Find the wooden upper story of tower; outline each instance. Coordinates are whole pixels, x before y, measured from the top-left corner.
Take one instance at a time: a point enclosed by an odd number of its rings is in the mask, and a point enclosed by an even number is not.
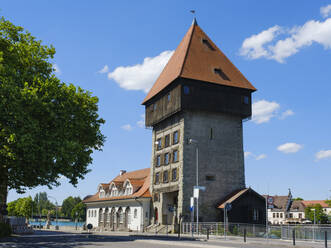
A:
[[[200,28],[194,19],[194,21],[165,67],[145,98],[142,104],[146,106],[146,126],[152,126],[172,115],[182,110],[194,110],[209,111],[233,114],[246,118],[251,116],[251,93],[256,90],[254,87]]]

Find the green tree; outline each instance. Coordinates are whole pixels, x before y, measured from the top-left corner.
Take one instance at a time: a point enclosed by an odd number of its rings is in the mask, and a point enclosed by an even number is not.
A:
[[[86,215],[86,207],[84,203],[80,202],[79,203],[75,205],[71,212],[71,216],[72,220],[75,220],[77,217],[77,221],[85,221]]]
[[[0,22],[0,222],[3,222],[3,215],[6,211],[7,189],[15,190],[19,193],[25,192],[26,188],[32,188],[42,184],[51,188],[59,185],[60,175],[68,178],[71,184],[76,185],[89,171],[88,166],[92,161],[91,155],[94,150],[101,150],[105,139],[100,130],[101,125],[105,122],[98,115],[98,98],[93,96],[88,92],[71,84],[67,85],[59,80],[54,74],[53,66],[50,61],[55,53],[55,49],[51,46],[42,45],[42,43],[21,27],[15,25],[1,17]]]
[[[315,213],[315,219],[316,223],[325,224],[327,223],[328,219],[327,215],[325,214],[321,205],[319,204],[314,204],[316,205],[312,205],[305,208],[305,213],[306,219],[308,219],[313,222],[314,222],[314,211]],[[314,208],[315,210],[315,211],[313,210]]]
[[[71,218],[72,209],[79,203],[81,202],[81,198],[79,197],[74,197],[70,196],[63,201],[61,209],[61,213],[62,213],[64,217]]]
[[[16,207],[18,200],[14,200],[16,201],[9,202],[8,205],[7,209],[9,217],[10,216],[18,216],[18,213],[16,211]]]
[[[40,212],[43,216],[46,210],[47,213],[48,211],[49,210],[56,209],[56,206],[52,203],[49,200],[46,192],[40,192],[34,196],[34,201],[36,204],[35,213],[39,214]],[[42,211],[45,210],[44,212]]]
[[[294,198],[291,200],[296,201],[303,201],[304,199],[300,197],[296,197],[298,198]]]

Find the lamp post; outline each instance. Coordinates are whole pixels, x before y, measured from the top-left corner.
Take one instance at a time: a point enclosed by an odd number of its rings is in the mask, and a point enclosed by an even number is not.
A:
[[[54,199],[56,204],[56,224],[55,229],[58,230],[58,204],[56,198],[48,195],[48,197]]]
[[[198,141],[193,139],[189,139],[189,144],[195,144],[196,148],[196,186],[193,190],[196,188],[196,189],[199,193],[199,190],[198,185],[199,187],[198,172],[199,172],[198,169],[199,166],[198,161],[199,154],[198,145]],[[197,215],[196,219],[197,225],[197,232],[199,235],[199,194],[197,194],[197,209],[196,211]]]

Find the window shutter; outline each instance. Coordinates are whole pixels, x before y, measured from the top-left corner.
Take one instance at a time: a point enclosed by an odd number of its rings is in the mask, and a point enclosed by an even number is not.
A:
[[[172,161],[171,158],[172,158],[171,154],[172,156],[172,152],[167,153],[169,154],[169,165]]]
[[[178,129],[178,144],[180,141],[180,129]]]
[[[169,181],[172,181],[173,180],[172,175],[172,170],[169,170],[168,174],[169,172]]]
[[[162,172],[161,170],[160,174],[159,178],[160,176],[159,181],[160,183],[163,182],[163,170]]]
[[[171,133],[170,136],[170,145],[174,145],[174,139],[173,136],[174,138],[174,133]]]
[[[179,176],[179,168],[178,167],[176,168],[177,172],[176,175],[177,173],[176,178],[176,182],[178,180]]]

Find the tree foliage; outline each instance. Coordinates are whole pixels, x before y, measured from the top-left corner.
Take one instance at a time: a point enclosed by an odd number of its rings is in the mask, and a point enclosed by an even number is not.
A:
[[[304,199],[300,197],[296,197],[298,198],[294,198],[291,200],[296,201],[303,201]]]
[[[74,207],[71,212],[71,218],[72,220],[76,220],[77,218],[77,221],[84,221],[86,217],[86,207],[84,203],[80,202],[78,203],[74,206]]]
[[[42,213],[43,210],[46,210],[47,213],[49,209],[50,210],[56,209],[56,206],[49,200],[46,192],[40,192],[36,194],[34,198],[34,201],[36,205],[34,212],[38,214],[41,213]],[[44,215],[43,213],[42,215]]]
[[[45,185],[51,188],[60,184],[58,180],[61,176],[68,178],[71,184],[76,185],[79,179],[83,179],[85,174],[89,172],[88,166],[92,161],[91,153],[95,150],[101,150],[105,139],[100,130],[101,125],[105,122],[98,115],[98,98],[93,96],[88,92],[71,84],[67,85],[59,80],[54,74],[54,70],[50,61],[55,53],[54,47],[44,45],[21,27],[16,26],[1,17],[0,22],[0,218],[2,209],[6,202],[7,194],[7,189],[13,189],[19,192],[23,192],[27,189],[40,185]]]
[[[63,201],[61,209],[61,212],[64,217],[71,218],[72,209],[79,203],[81,202],[81,198],[79,197],[75,197],[69,196],[71,197],[68,197],[64,200]]]
[[[18,199],[9,203],[7,208],[8,212],[8,215],[13,216],[20,216],[28,218],[32,216],[32,209],[36,207],[31,197],[29,196],[30,197],[20,198]]]
[[[305,208],[305,215],[306,219],[308,219],[312,222],[314,222],[314,211],[315,213],[315,219],[316,223],[325,224],[328,222],[328,218],[326,214],[325,214],[321,205],[319,204],[314,204],[316,205],[312,205]],[[313,210],[314,209],[316,210]]]

